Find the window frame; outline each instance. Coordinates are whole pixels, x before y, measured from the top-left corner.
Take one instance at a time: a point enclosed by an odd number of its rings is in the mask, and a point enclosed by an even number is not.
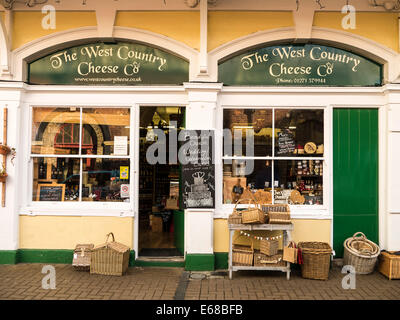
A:
[[[268,156],[260,157],[261,156],[245,157],[225,156],[223,151],[223,135],[221,135],[219,140],[220,148],[219,166],[217,174],[221,183],[217,186],[220,196],[217,203],[217,207],[221,217],[226,218],[232,211],[236,204],[227,204],[223,203],[223,166],[224,160],[247,160],[251,159],[256,160],[271,160],[272,175],[274,172],[275,161],[293,160],[297,161],[304,160],[319,160],[323,161],[323,205],[295,205],[289,204],[292,218],[309,219],[330,219],[329,211],[331,204],[332,176],[331,160],[332,136],[331,132],[332,126],[332,108],[328,105],[294,105],[290,106],[286,105],[270,105],[266,104],[262,105],[234,105],[222,104],[219,109],[218,120],[218,129],[222,131],[224,128],[224,111],[227,109],[272,109],[272,128],[274,133],[275,127],[275,109],[318,110],[323,110],[323,114],[324,126],[323,130],[324,134],[324,154],[320,157],[283,157],[275,156],[275,139],[272,137],[272,156]],[[243,208],[249,206],[245,204],[239,204],[238,207]]]
[[[28,182],[26,190],[25,202],[26,206],[21,207],[21,214],[36,215],[51,215],[84,216],[88,215],[103,216],[134,216],[135,198],[134,198],[136,182],[134,172],[135,160],[134,156],[136,140],[135,128],[136,124],[135,118],[136,114],[136,105],[132,104],[121,104],[117,105],[107,104],[85,104],[73,105],[73,107],[79,108],[80,112],[79,149],[79,153],[74,155],[64,154],[38,154],[32,153],[32,139],[33,113],[34,108],[68,108],[72,105],[66,105],[52,104],[50,105],[37,103],[28,105],[29,110],[28,131],[28,141],[27,146],[28,150],[26,159],[28,174],[27,173]],[[122,108],[129,109],[130,115],[129,142],[128,155],[124,156],[106,155],[90,155],[82,154],[82,148],[83,108],[110,109],[114,109]],[[98,201],[82,201],[82,179],[83,159],[95,159],[99,158],[108,159],[125,159],[129,160],[130,170],[129,169],[130,180],[130,202]],[[80,163],[79,197],[79,201],[62,201],[56,202],[48,201],[42,202],[33,200],[33,168],[34,158],[69,158],[78,159]]]

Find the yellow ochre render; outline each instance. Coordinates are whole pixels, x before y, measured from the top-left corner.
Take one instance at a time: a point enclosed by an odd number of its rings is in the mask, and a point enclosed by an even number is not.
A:
[[[133,217],[127,217],[123,218],[117,217],[82,217],[60,216],[20,216],[20,249],[74,249],[77,244],[93,243],[95,245],[104,243],[109,232],[113,232],[116,241],[126,245],[133,249]]]
[[[141,11],[137,12],[127,11],[122,11],[117,13],[115,24],[117,26],[135,28],[149,31],[166,36],[173,39],[184,43],[194,49],[199,51],[200,45],[200,13],[197,11],[155,11],[147,12]]]
[[[270,30],[278,28],[294,26],[293,17],[292,12],[268,11],[257,12],[255,11],[209,11],[208,16],[208,50],[210,51],[224,44],[236,39],[259,31]]]
[[[95,12],[81,11],[77,12],[65,11],[56,11],[56,29],[52,29],[46,30],[42,28],[42,20],[46,15],[39,11],[17,11],[13,13],[12,50],[16,49],[29,42],[48,35],[58,32],[82,27],[93,26],[97,26],[97,21]]]
[[[256,32],[294,26],[293,13],[288,11],[208,11],[208,51],[212,50],[231,41]],[[116,13],[115,26],[134,28],[150,31],[184,43],[199,51],[200,43],[200,15],[198,11],[121,11]],[[399,25],[397,13],[356,12],[356,30],[342,28],[342,20],[345,15],[340,12],[315,12],[313,26],[334,29],[359,35],[377,42],[399,52]],[[54,33],[81,27],[97,25],[96,13],[87,11],[56,11],[56,29],[46,30],[42,28],[42,19],[46,16],[40,11],[14,11],[13,18],[12,50],[16,49],[29,42]],[[0,13],[0,17],[4,17],[4,13]]]
[[[384,12],[380,13],[374,12],[356,12],[356,29],[348,29],[344,30],[342,27],[342,21],[345,14],[338,12],[316,12],[314,16],[314,26],[340,30],[340,31],[352,33],[369,39],[377,42],[392,49],[397,52],[399,52],[399,26],[398,13],[388,13]]]

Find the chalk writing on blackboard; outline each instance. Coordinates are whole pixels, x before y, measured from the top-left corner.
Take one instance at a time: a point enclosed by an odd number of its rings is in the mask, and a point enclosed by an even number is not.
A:
[[[277,153],[278,155],[287,154],[292,154],[295,150],[295,142],[293,133],[289,130],[284,130],[278,133],[277,149]]]
[[[38,194],[37,199],[40,201],[64,201],[65,191],[65,185],[63,184],[39,184],[38,187]]]
[[[184,208],[214,208],[215,188],[215,171],[213,155],[214,155],[213,146],[214,131],[187,130],[187,139],[184,140],[187,144],[190,138],[189,146],[185,153],[187,157],[185,162],[182,166],[183,192],[183,198]]]

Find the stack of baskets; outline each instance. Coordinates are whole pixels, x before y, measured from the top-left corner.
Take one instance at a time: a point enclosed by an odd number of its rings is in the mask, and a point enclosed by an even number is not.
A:
[[[300,242],[298,246],[301,250],[303,262],[301,266],[302,276],[303,278],[323,280],[328,280],[329,275],[330,263],[330,258],[332,253],[332,249],[328,243],[320,242]]]
[[[253,264],[254,250],[254,245],[252,240],[250,246],[246,245],[233,244],[232,253],[232,264],[236,266],[252,266]]]
[[[344,265],[352,265],[355,269],[356,274],[369,274],[373,272],[379,255],[380,255],[380,249],[378,245],[371,241],[367,239],[365,235],[361,232],[357,232],[352,237],[345,240],[344,245]]]

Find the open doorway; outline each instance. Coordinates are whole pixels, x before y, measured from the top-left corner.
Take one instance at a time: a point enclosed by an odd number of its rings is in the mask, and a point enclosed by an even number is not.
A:
[[[177,145],[177,140],[180,130],[184,129],[185,107],[155,107],[147,106],[140,108],[140,129],[139,186],[139,257],[172,257],[183,256],[184,215],[181,206],[180,167],[177,161],[171,161],[170,153]],[[173,140],[175,146],[171,144]]]

